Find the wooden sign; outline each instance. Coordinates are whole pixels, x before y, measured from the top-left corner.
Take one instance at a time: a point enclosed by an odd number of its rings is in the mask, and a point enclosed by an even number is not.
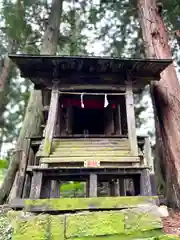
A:
[[[84,161],[84,167],[88,167],[91,168],[96,167],[100,167],[100,162],[95,160],[93,161]]]

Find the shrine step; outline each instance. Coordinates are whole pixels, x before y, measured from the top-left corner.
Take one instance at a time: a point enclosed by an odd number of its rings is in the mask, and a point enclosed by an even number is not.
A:
[[[107,157],[109,156],[98,156],[97,160],[96,158],[95,160],[94,156],[89,156],[83,157],[85,156],[73,157],[68,157],[52,156],[52,155],[49,157],[42,157],[40,160],[41,163],[60,163],[67,162],[65,163],[71,162],[69,163],[76,162],[93,161],[106,162],[110,163],[115,162],[121,162],[119,163],[126,162],[131,162],[133,163],[140,162],[140,157],[124,156],[123,157],[113,156]]]
[[[97,157],[105,157],[103,156],[112,157],[116,157],[131,156],[131,152],[130,151],[114,150],[114,151],[109,149],[104,151],[103,149],[101,150],[97,148],[96,150],[94,149],[95,150],[90,149],[86,150],[76,150],[72,151],[70,148],[68,152],[68,149],[64,150],[65,149],[57,149],[49,156],[52,157],[86,157],[90,155],[90,156]]]
[[[60,198],[38,199],[13,199],[9,204],[10,207],[14,209],[23,209],[28,212],[37,212],[35,213],[42,212],[52,213],[55,212],[66,212],[98,210],[99,211],[117,209],[135,208],[135,207],[144,205],[145,204],[159,205],[159,200],[157,196],[134,196],[132,197],[103,197],[81,198]]]

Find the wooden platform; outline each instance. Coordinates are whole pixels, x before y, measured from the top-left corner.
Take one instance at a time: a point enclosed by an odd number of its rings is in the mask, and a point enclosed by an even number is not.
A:
[[[61,181],[87,181],[89,178],[90,174],[95,174],[98,176],[98,180],[101,182],[110,180],[113,178],[123,178],[123,179],[132,177],[136,176],[140,176],[141,173],[143,169],[147,169],[145,167],[141,167],[141,168],[137,167],[119,168],[95,168],[91,169],[87,168],[81,168],[53,167],[30,166],[29,166],[27,169],[27,173],[32,176],[35,172],[37,173],[39,172],[43,174],[43,176],[48,178],[49,179],[58,179]]]

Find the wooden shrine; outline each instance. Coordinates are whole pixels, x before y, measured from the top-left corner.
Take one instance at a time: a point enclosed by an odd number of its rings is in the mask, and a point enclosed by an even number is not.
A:
[[[150,142],[148,136],[137,136],[136,131],[136,125],[134,105],[134,95],[139,93],[153,80],[160,81],[160,74],[172,61],[166,60],[130,59],[86,57],[48,56],[16,55],[10,55],[10,57],[20,70],[22,77],[29,78],[34,84],[35,88],[42,92],[43,115],[42,132],[40,136],[35,136],[29,140],[30,144],[24,174],[21,175],[21,182],[16,194],[16,198],[28,198],[32,199],[49,198],[57,198],[61,197],[60,186],[62,182],[71,181],[86,182],[86,197],[99,197],[98,188],[104,183],[108,183],[109,189],[108,196],[123,196],[127,195],[125,183],[125,179],[132,179],[134,190],[133,195],[137,195],[152,196],[150,180],[150,173],[153,167]]]

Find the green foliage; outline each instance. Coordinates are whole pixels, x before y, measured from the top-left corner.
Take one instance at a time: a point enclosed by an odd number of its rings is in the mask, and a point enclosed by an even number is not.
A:
[[[3,0],[0,9],[1,17],[0,36],[0,51],[2,56],[0,68],[0,74],[3,68],[3,60],[8,51],[15,53],[20,53],[39,54],[39,51],[43,34],[47,24],[47,19],[51,5],[46,1],[31,1],[27,0],[21,1]],[[8,78],[3,93],[0,92],[0,151],[1,153],[2,142],[10,143],[16,141],[23,119],[26,107],[28,102],[30,90],[32,87],[32,83],[26,79],[20,78],[19,73],[12,62],[8,72]],[[85,36],[81,33],[86,24],[86,20],[80,20],[80,16],[82,15],[87,4],[86,3],[82,3],[83,8],[79,8],[73,5],[68,10],[63,11],[62,22],[63,27],[60,30],[59,44],[57,54],[86,54],[86,50],[85,48],[87,41]]]
[[[74,1],[64,0],[67,7],[63,10],[61,21],[60,33],[57,54],[70,55],[89,55],[87,54],[97,55],[96,51],[101,54],[122,57],[133,57],[135,58],[144,57],[144,50],[142,42],[142,36],[140,26],[138,21],[136,1],[130,0],[126,0],[108,1],[102,0],[96,3],[83,0],[78,2]],[[47,24],[47,18],[51,4],[44,0],[36,1],[25,0],[23,1],[3,0],[0,9],[1,18],[0,35],[0,49],[1,57],[0,72],[2,71],[3,65],[3,60],[5,55],[9,51],[16,53],[22,53],[39,54],[42,37]],[[4,93],[0,93],[0,102],[4,104],[0,108],[0,151],[1,149],[1,142],[12,142],[16,140],[23,119],[29,96],[29,92],[32,86],[31,82],[20,78],[19,73],[13,64],[11,64]],[[173,35],[173,31],[179,29],[178,21],[177,20],[180,15],[180,2],[177,0],[163,0],[164,7],[163,16],[170,31]],[[136,111],[138,128],[147,121],[139,116],[149,107],[145,104],[142,104],[142,97],[150,93],[144,91],[140,96],[136,98],[137,106]],[[172,49],[178,63],[180,64],[177,45],[174,45]],[[101,51],[97,48],[93,49],[96,42],[101,42]]]
[[[7,169],[8,168],[9,162],[7,160],[1,159],[0,160],[0,169]]]
[[[79,182],[71,182],[67,183],[63,183],[60,188],[61,196],[64,197],[73,197],[78,195],[79,196],[83,196],[84,194],[84,184]]]

